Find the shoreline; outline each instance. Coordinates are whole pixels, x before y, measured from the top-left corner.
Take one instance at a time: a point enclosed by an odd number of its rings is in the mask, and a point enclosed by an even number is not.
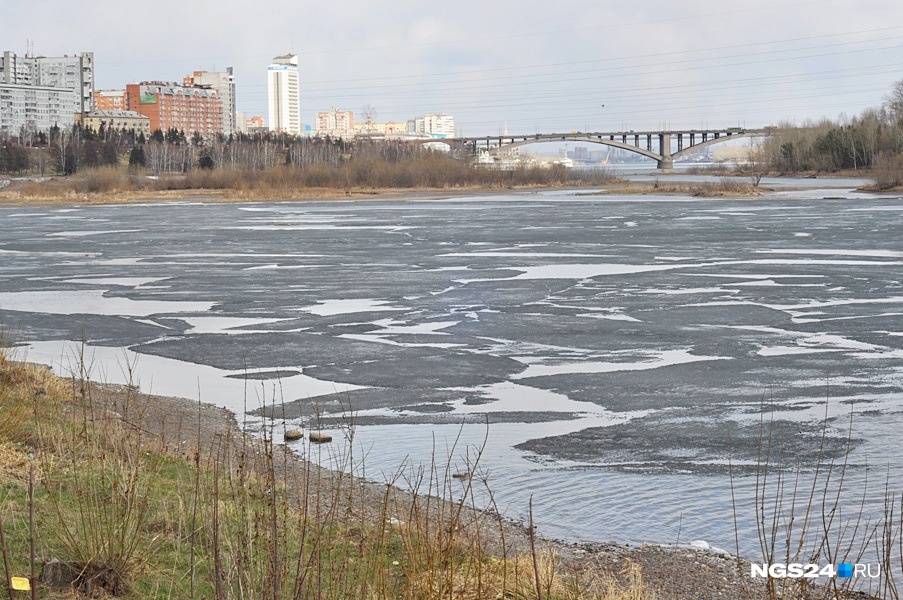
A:
[[[650,181],[640,181],[617,178],[607,183],[576,182],[572,184],[499,186],[480,185],[440,188],[425,187],[399,188],[350,187],[344,188],[321,187],[286,190],[268,190],[257,192],[247,190],[203,188],[153,191],[117,191],[80,193],[70,189],[58,194],[22,196],[16,185],[9,186],[0,191],[0,207],[35,206],[90,206],[140,204],[147,203],[158,204],[191,202],[204,203],[279,203],[314,202],[436,200],[458,197],[472,197],[502,193],[510,195],[555,191],[602,189],[591,194],[599,196],[616,195],[638,196],[649,195],[682,195],[717,198],[758,198],[777,192],[810,189],[810,186],[794,186],[778,189],[747,183],[750,174],[700,170],[672,171],[639,174]],[[780,179],[807,179],[813,182],[812,188],[824,187],[813,183],[847,178],[868,179],[871,174],[854,171],[822,174],[774,175],[769,176]],[[723,178],[730,181],[712,182],[660,183],[657,178],[675,176]],[[903,189],[876,190],[872,184],[851,190],[855,192],[878,194],[897,194]]]
[[[586,576],[609,576],[626,582],[626,569],[631,565],[640,566],[644,585],[658,598],[672,600],[696,600],[700,598],[729,598],[733,600],[755,600],[765,596],[764,580],[754,580],[749,577],[749,560],[709,546],[701,540],[679,545],[649,543],[638,545],[616,542],[577,542],[541,537],[541,515],[535,515],[536,529],[535,542],[538,549],[554,553],[564,573]],[[94,401],[105,407],[106,413],[128,427],[137,427],[156,437],[183,459],[192,461],[194,455],[209,456],[222,451],[222,443],[247,444],[247,440],[260,440],[260,435],[243,431],[239,415],[217,406],[184,398],[141,393],[131,402],[140,404],[140,409],[120,414],[126,394],[136,395],[127,385],[91,382],[90,388]],[[312,469],[326,486],[326,497],[340,480],[359,496],[349,511],[363,505],[373,507],[373,513],[364,517],[375,519],[388,491],[394,511],[393,518],[403,522],[414,495],[399,487],[337,472],[311,462],[293,450],[298,443],[273,444],[284,482]],[[495,554],[529,553],[531,541],[529,525],[518,519],[477,506],[481,514],[487,515],[497,525],[483,529],[500,529],[489,533],[488,547]],[[47,365],[27,362],[32,365],[50,369]],[[444,505],[450,505],[448,499],[439,499]],[[342,444],[344,440],[335,440],[330,444]]]
[[[634,576],[631,568],[639,566],[642,584],[654,600],[696,600],[703,599],[756,600],[767,597],[766,579],[751,579],[750,560],[696,539],[685,544],[601,542],[579,542],[543,537],[541,533],[542,515],[535,515],[535,529],[532,537],[528,523],[483,507],[466,505],[468,511],[476,511],[468,521],[471,525],[483,517],[489,518],[490,528],[484,522],[476,535],[482,537],[490,554],[498,557],[530,554],[534,542],[539,553],[551,553],[557,562],[559,574],[591,582],[607,576],[627,586]],[[245,432],[237,415],[225,408],[187,398],[138,393],[131,386],[88,381],[88,393],[95,410],[101,409],[97,418],[118,422],[120,426],[140,430],[155,437],[178,458],[192,463],[213,457],[240,453],[254,465],[266,459],[259,434]],[[426,498],[389,483],[381,483],[321,467],[293,451],[295,443],[272,444],[277,482],[285,484],[301,480],[312,472],[318,482],[317,497],[331,498],[340,503],[348,518],[378,523],[384,503],[390,508],[389,523],[402,528],[415,498]],[[863,592],[843,590],[838,598],[849,600],[871,600],[875,598]],[[441,505],[454,509],[459,503],[433,496],[435,511]],[[50,366],[29,361],[19,362],[53,372]],[[54,375],[65,382],[73,382],[70,378]]]

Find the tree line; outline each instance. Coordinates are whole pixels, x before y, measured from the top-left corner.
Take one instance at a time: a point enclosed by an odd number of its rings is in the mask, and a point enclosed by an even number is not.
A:
[[[280,166],[303,168],[313,166],[337,167],[354,158],[377,159],[392,164],[421,152],[421,144],[395,140],[383,140],[297,137],[278,133],[219,135],[206,138],[174,129],[154,131],[148,138],[141,132],[109,129],[97,132],[77,124],[69,128],[52,127],[49,132],[28,136],[0,136],[0,174],[74,174],[80,170],[128,163],[130,170],[154,175],[209,170],[265,170]],[[848,169],[872,170],[881,187],[903,186],[903,80],[899,80],[885,97],[881,106],[868,109],[856,116],[805,123],[801,126],[783,122],[761,145],[755,160],[761,170],[780,173],[831,172]]]
[[[15,175],[57,174],[71,175],[83,170],[127,163],[130,169],[157,175],[219,169],[266,169],[283,165],[297,167],[316,165],[337,166],[353,157],[380,158],[392,163],[421,151],[420,144],[397,140],[347,140],[339,138],[307,138],[275,133],[220,135],[205,138],[198,133],[190,135],[175,129],[153,131],[149,137],[133,130],[116,130],[98,131],[76,124],[69,128],[54,127],[48,132],[26,138],[9,136],[0,137],[0,173]]]
[[[820,172],[834,172],[842,170],[870,170],[879,181],[889,177],[894,180],[903,178],[901,157],[903,157],[903,80],[896,82],[880,107],[867,109],[857,116],[842,116],[836,121],[825,119],[815,122],[808,122],[800,126],[789,123],[781,123],[775,134],[768,138],[762,143],[757,161],[764,170],[781,173]],[[887,187],[901,185],[902,181],[887,181]]]

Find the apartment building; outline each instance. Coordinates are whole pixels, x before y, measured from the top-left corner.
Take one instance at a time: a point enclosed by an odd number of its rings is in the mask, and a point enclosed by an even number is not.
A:
[[[186,76],[183,80],[183,86],[189,86],[208,87],[217,91],[222,104],[223,132],[228,135],[239,131],[236,112],[236,88],[233,67],[228,67],[225,72],[211,71],[194,71],[191,76]]]
[[[172,128],[190,135],[196,132],[206,137],[224,133],[222,102],[216,90],[204,87],[179,85],[175,83],[151,82],[126,85],[126,100],[127,110],[134,111],[148,117],[151,131],[160,130],[164,132]]]
[[[377,123],[369,119],[362,123],[355,122],[354,127],[355,131],[355,135],[361,136],[382,137],[390,138],[402,135],[407,131],[407,122],[401,122],[389,121],[382,123]]]
[[[150,119],[146,116],[134,111],[118,110],[96,110],[85,115],[81,120],[84,127],[92,129],[97,132],[108,131],[133,131],[137,134],[142,133],[147,137],[151,134]]]
[[[80,113],[81,100],[76,91],[64,88],[0,83],[0,134],[28,137],[40,132],[46,132],[55,126],[62,128],[70,127],[74,124],[76,115]]]
[[[124,89],[118,90],[99,90],[94,92],[94,104],[95,110],[126,110],[127,104],[126,93]]]
[[[20,56],[10,51],[4,51],[0,57],[0,83],[31,86],[59,88],[71,90],[75,93],[79,101],[79,109],[75,112],[84,113],[94,110],[94,53],[90,52],[60,57],[28,56]]]
[[[345,138],[352,137],[355,133],[355,128],[354,115],[353,111],[343,111],[336,108],[332,108],[328,111],[318,112],[316,115],[316,123],[314,135],[318,137],[323,137],[327,136]]]
[[[421,115],[407,122],[407,132],[437,138],[455,137],[455,129],[454,118],[449,115],[441,113]]]

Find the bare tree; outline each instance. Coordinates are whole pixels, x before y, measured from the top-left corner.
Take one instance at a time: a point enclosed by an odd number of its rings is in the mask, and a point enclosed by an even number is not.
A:
[[[747,158],[750,171],[750,179],[753,187],[758,187],[762,178],[766,172],[765,159],[765,151],[763,150],[762,141],[757,138],[751,138]]]
[[[370,104],[365,104],[361,110],[361,114],[365,121],[364,132],[370,133],[374,131],[373,121],[376,117],[377,113],[376,108]]]
[[[890,113],[898,120],[903,118],[903,80],[898,80],[893,86],[890,92],[885,97],[885,102]]]
[[[366,121],[371,121],[376,118],[377,114],[378,114],[376,108],[369,104],[365,104],[361,110],[361,114]]]
[[[50,129],[50,147],[55,164],[61,174],[66,175],[74,174],[78,169],[82,143],[81,129],[76,125],[71,128],[61,128],[55,125]]]

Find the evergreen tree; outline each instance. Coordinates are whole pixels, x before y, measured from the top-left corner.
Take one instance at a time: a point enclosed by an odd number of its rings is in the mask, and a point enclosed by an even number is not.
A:
[[[198,160],[198,166],[200,169],[211,170],[215,169],[215,162],[206,149],[204,149],[201,153]]]
[[[129,166],[135,168],[141,167],[142,168],[146,166],[146,159],[143,145],[136,145],[131,151],[129,157]]]

